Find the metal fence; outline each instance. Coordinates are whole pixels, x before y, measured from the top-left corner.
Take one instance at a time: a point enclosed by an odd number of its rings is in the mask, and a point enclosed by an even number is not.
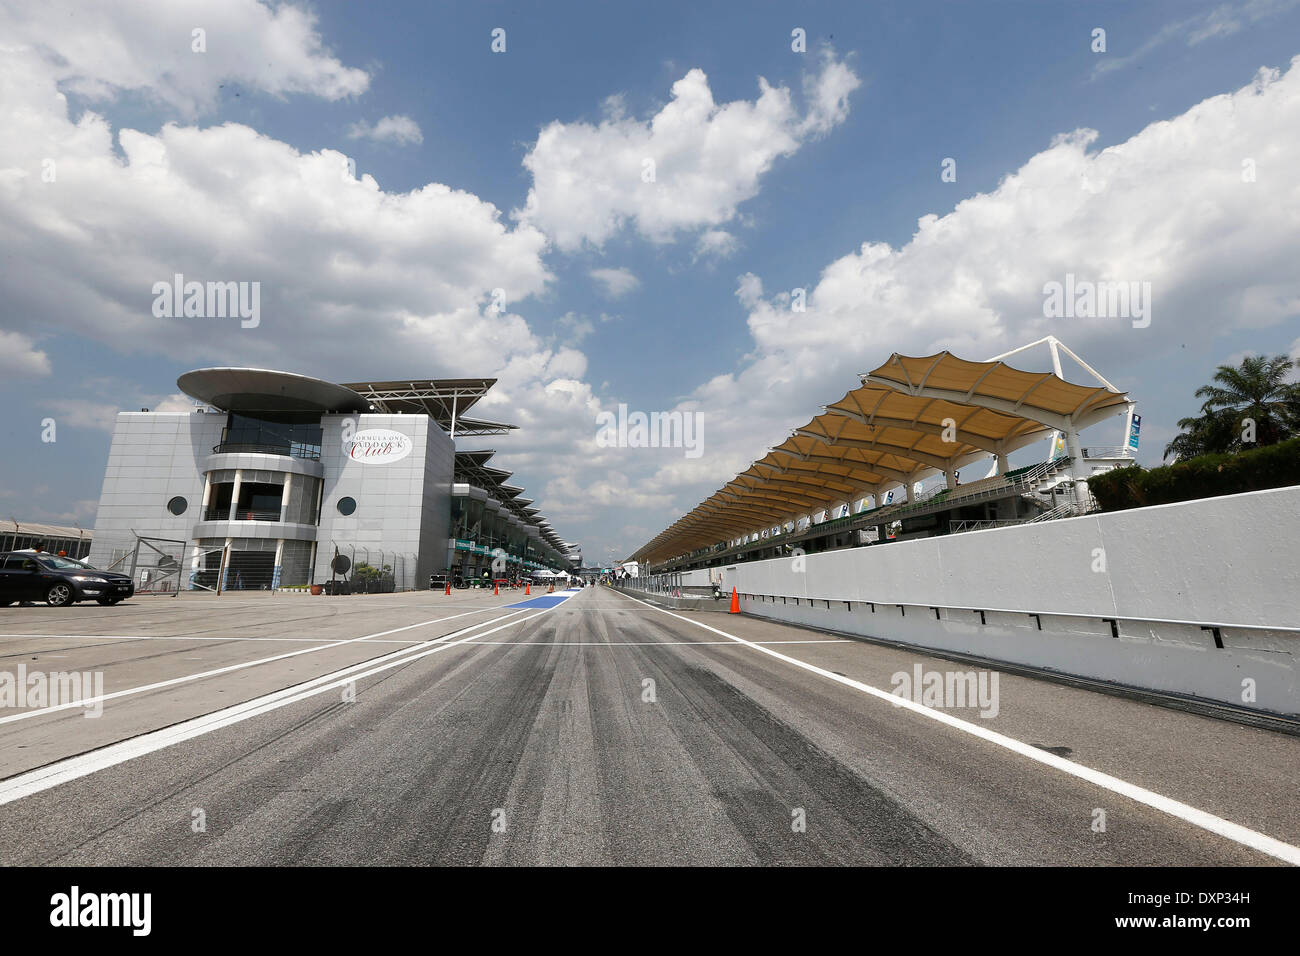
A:
[[[421,585],[417,572],[419,557],[416,553],[380,547],[369,547],[328,541],[316,545],[320,553],[313,557],[312,542],[284,541],[280,565],[276,565],[277,539],[234,539],[229,548],[216,542],[161,538],[133,532],[119,540],[103,541],[105,549],[96,563],[105,570],[126,574],[134,582],[137,594],[175,594],[179,591],[266,592],[303,589],[314,584],[338,594],[387,593],[414,590]],[[344,559],[335,566],[335,555]]]
[[[341,545],[331,541],[332,555],[328,564],[332,574],[325,581],[315,581],[332,593],[387,593],[416,589],[418,556],[414,553],[345,544]]]
[[[185,555],[188,541],[136,535],[134,543],[130,548],[112,549],[113,559],[105,570],[126,574],[134,582],[136,594],[165,594],[175,597],[183,587],[188,587]]]

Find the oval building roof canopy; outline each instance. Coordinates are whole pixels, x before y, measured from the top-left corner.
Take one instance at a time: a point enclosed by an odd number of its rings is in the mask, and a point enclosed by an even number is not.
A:
[[[199,369],[184,373],[177,380],[178,387],[186,394],[222,410],[240,412],[363,412],[367,410],[367,401],[355,391],[342,385],[294,373],[264,369],[223,367]]]

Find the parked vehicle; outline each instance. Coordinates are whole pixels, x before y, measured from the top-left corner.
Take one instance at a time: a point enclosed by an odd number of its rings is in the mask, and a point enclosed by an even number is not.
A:
[[[79,601],[93,600],[102,605],[114,605],[134,595],[134,585],[130,578],[119,573],[102,571],[85,562],[44,552],[0,552],[0,607],[19,601],[42,602],[55,607],[68,606]]]

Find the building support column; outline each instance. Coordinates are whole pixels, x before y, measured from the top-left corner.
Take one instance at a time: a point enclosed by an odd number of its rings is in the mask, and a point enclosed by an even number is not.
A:
[[[1079,435],[1077,429],[1071,427],[1066,433],[1067,450],[1072,459],[1070,471],[1074,482],[1074,494],[1075,502],[1081,512],[1088,505],[1088,494],[1086,478],[1086,465]]]
[[[229,574],[229,557],[233,556],[232,546],[234,538],[232,537],[225,538],[223,551],[227,560],[223,564],[221,572],[221,579],[219,582],[219,587],[221,592],[227,591],[226,585]]]
[[[283,564],[283,555],[285,540],[284,538],[278,538],[277,545],[273,565],[273,574],[271,584],[271,590],[274,591],[278,589],[281,581]]]
[[[242,480],[242,469],[236,469],[233,481],[231,502],[229,511],[227,516],[227,520],[236,520],[239,499]]]

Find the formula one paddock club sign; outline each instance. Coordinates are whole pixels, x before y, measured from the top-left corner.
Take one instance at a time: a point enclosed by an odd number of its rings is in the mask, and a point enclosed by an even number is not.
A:
[[[349,458],[366,464],[386,464],[400,460],[408,456],[413,449],[413,443],[410,437],[390,429],[366,429],[355,432],[351,440],[345,443]]]

